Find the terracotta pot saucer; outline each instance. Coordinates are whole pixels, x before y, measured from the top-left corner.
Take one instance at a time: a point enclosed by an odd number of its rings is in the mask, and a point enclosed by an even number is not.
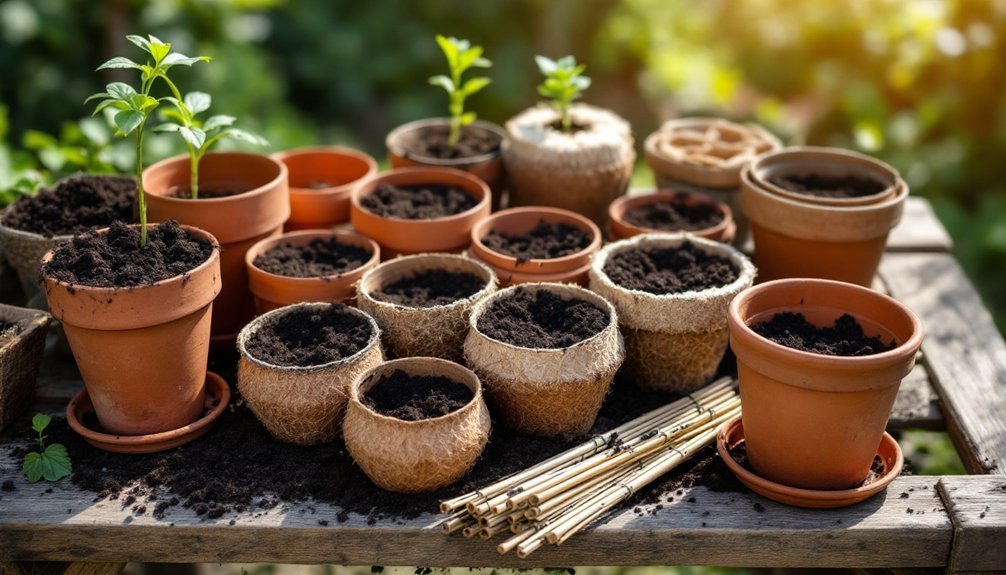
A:
[[[793,506],[811,508],[834,508],[852,505],[863,501],[882,491],[901,473],[904,461],[902,452],[896,440],[889,434],[885,432],[878,447],[877,456],[882,460],[883,470],[879,477],[856,488],[840,490],[812,490],[791,487],[760,477],[734,459],[728,451],[744,442],[743,419],[739,416],[724,425],[717,438],[717,449],[720,456],[727,466],[742,483],[756,493],[774,501]]]
[[[206,372],[206,389],[203,415],[195,421],[180,428],[158,433],[131,436],[107,434],[90,429],[83,424],[83,417],[86,413],[94,411],[94,407],[86,389],[81,390],[69,403],[66,410],[66,417],[70,427],[92,445],[109,452],[136,454],[152,453],[162,451],[191,442],[206,433],[223,412],[229,403],[231,395],[230,387],[223,378],[212,372]]]

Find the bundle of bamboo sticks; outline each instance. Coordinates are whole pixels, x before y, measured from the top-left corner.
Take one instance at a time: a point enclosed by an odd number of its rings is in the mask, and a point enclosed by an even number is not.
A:
[[[638,490],[672,469],[713,441],[723,423],[740,414],[740,399],[731,378],[723,378],[688,396],[652,411],[523,471],[515,473],[481,489],[441,503],[440,510],[449,516],[440,524],[447,534],[460,532],[466,537],[489,539],[499,534],[510,536],[496,548],[501,555],[516,548],[518,557],[524,558],[546,543],[559,545],[630,497]]]

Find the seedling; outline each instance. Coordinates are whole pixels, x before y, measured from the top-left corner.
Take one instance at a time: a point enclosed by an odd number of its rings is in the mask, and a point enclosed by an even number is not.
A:
[[[51,422],[51,417],[42,413],[36,413],[32,420],[32,427],[38,434],[39,452],[30,452],[25,455],[23,463],[23,470],[29,482],[34,483],[43,478],[49,481],[57,481],[70,475],[72,471],[72,465],[66,449],[62,444],[54,443],[46,445],[44,431]]]
[[[175,106],[163,114],[169,121],[156,127],[155,131],[177,133],[185,143],[190,159],[190,191],[192,199],[198,199],[199,167],[200,161],[207,151],[219,140],[227,138],[239,140],[262,146],[269,144],[265,139],[255,134],[232,127],[237,118],[227,115],[213,115],[203,121],[196,116],[210,108],[212,100],[210,95],[202,92],[190,92],[181,100],[171,97],[162,98]]]
[[[167,73],[175,66],[190,66],[198,62],[207,62],[211,59],[205,56],[189,57],[171,50],[171,44],[163,42],[153,36],[146,38],[130,34],[127,39],[153,58],[142,65],[125,57],[114,57],[96,69],[134,69],[139,71],[141,82],[139,91],[124,82],[114,82],[107,85],[105,91],[88,97],[85,103],[95,99],[102,100],[95,106],[92,116],[109,107],[115,109],[114,121],[119,136],[126,137],[136,132],[136,166],[137,194],[141,231],[141,247],[145,247],[147,239],[147,224],[146,205],[142,180],[143,163],[142,158],[144,128],[147,120],[162,101],[149,95],[155,83],[159,78],[168,86],[175,100],[182,100],[181,94]]]
[[[492,65],[490,60],[482,57],[483,51],[482,46],[474,46],[467,40],[437,35],[436,40],[447,60],[451,76],[441,75],[434,76],[429,79],[430,84],[442,87],[449,95],[450,130],[447,145],[452,148],[456,147],[460,138],[461,128],[473,122],[477,117],[475,112],[464,112],[465,99],[481,90],[492,81],[487,77],[472,77],[462,83],[462,76],[469,68],[488,68]]]
[[[554,60],[538,55],[535,60],[540,71],[545,77],[544,82],[538,86],[539,94],[552,100],[553,105],[561,112],[561,127],[564,132],[570,132],[572,125],[569,110],[570,104],[581,96],[583,91],[591,85],[591,78],[582,75],[586,65],[577,65],[574,56],[567,56]]]

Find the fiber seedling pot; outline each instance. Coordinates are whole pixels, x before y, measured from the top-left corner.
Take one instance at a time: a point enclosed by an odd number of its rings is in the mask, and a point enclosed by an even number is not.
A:
[[[478,303],[472,311],[469,330],[464,345],[464,353],[467,364],[479,377],[485,386],[496,417],[506,426],[523,434],[539,436],[576,436],[587,432],[591,428],[616,372],[625,358],[625,347],[618,329],[618,318],[614,307],[600,296],[577,286],[542,283],[530,283],[501,290]],[[536,349],[516,346],[487,336],[478,327],[479,318],[497,301],[513,294],[516,290],[549,291],[565,300],[576,299],[590,302],[606,312],[610,320],[606,327],[595,335],[564,348],[544,348]]]
[[[626,347],[625,372],[633,383],[645,389],[683,393],[694,391],[711,381],[726,350],[729,337],[727,317],[729,303],[736,295],[752,285],[756,270],[747,258],[731,246],[701,238],[684,235],[645,234],[609,244],[595,258],[590,271],[590,289],[610,302],[617,311]],[[704,252],[729,259],[739,270],[737,279],[726,285],[679,293],[655,294],[618,285],[604,271],[605,264],[616,254],[632,250],[677,247],[688,241]]]
[[[385,262],[364,274],[358,285],[358,306],[375,318],[382,331],[384,344],[390,353],[396,357],[429,356],[459,362],[463,361],[462,347],[468,328],[471,310],[479,302],[496,291],[497,278],[486,265],[464,256],[449,254],[421,254],[402,257]],[[374,292],[401,279],[429,270],[444,270],[448,272],[472,274],[483,280],[484,286],[474,294],[447,304],[428,307],[414,307],[376,299]]]
[[[888,164],[869,156],[838,148],[808,147],[793,147],[765,154],[754,160],[750,167],[750,179],[764,189],[796,201],[822,205],[842,206],[846,207],[875,204],[893,197],[902,183],[898,172]],[[794,177],[798,178],[809,176],[838,178],[851,177],[874,181],[878,184],[878,192],[856,197],[820,195],[795,191],[776,183],[778,178]]]
[[[239,359],[237,384],[243,398],[259,420],[274,437],[285,442],[306,445],[312,445],[331,441],[340,436],[351,384],[362,374],[380,364],[384,360],[380,340],[381,332],[373,318],[358,309],[346,307],[344,311],[364,319],[370,327],[371,334],[366,346],[351,356],[320,365],[282,366],[271,364],[255,357],[248,352],[247,344],[254,334],[276,318],[303,309],[322,309],[333,306],[328,303],[300,303],[271,311],[257,318],[243,329],[238,338]]]
[[[350,196],[353,189],[363,180],[376,174],[379,167],[375,159],[364,152],[340,146],[319,146],[294,149],[272,155],[286,166],[289,176],[290,215],[284,227],[285,231],[328,228],[349,221]]]
[[[923,337],[922,325],[913,312],[896,300],[866,288],[841,282],[815,279],[790,279],[765,283],[740,293],[731,303],[729,312],[731,347],[737,358],[747,456],[755,474],[784,485],[807,489],[846,489],[859,485],[866,477],[877,450],[902,378],[910,372]],[[866,335],[897,342],[894,349],[871,355],[852,357],[828,356],[785,347],[755,333],[749,325],[770,319],[778,312],[800,312],[815,326],[831,325],[841,315],[849,313],[861,324]]]
[[[343,428],[346,446],[352,457],[368,477],[382,489],[404,493],[416,493],[432,491],[458,481],[475,463],[487,443],[491,426],[489,413],[483,398],[480,380],[473,372],[455,363],[435,358],[417,357],[394,360],[379,365],[355,380],[350,389],[350,397]],[[464,385],[472,391],[474,397],[461,408],[440,417],[408,421],[380,414],[363,404],[361,398],[385,375],[400,369],[412,376],[444,376]]]
[[[613,240],[625,239],[645,233],[670,233],[686,231],[691,235],[723,243],[731,243],[736,233],[737,228],[731,208],[725,203],[712,200],[706,195],[690,192],[678,192],[670,190],[657,190],[652,193],[633,196],[624,196],[611,203],[608,210],[609,234]],[[692,230],[670,229],[659,229],[655,227],[646,227],[634,224],[626,219],[627,214],[642,207],[664,204],[672,206],[695,207],[709,206],[717,212],[721,218],[719,222],[713,225]]]
[[[0,333],[0,431],[31,406],[35,396],[36,382],[51,318],[48,313],[0,304],[0,323],[11,324],[13,328],[12,332]]]

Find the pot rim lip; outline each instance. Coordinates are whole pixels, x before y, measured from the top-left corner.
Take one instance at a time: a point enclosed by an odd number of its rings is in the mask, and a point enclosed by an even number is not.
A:
[[[279,172],[274,178],[251,189],[230,195],[211,198],[204,198],[194,199],[186,197],[175,197],[167,195],[162,195],[145,188],[145,193],[167,202],[181,205],[197,203],[197,205],[226,203],[268,194],[276,187],[288,181],[288,169],[285,164],[269,154],[239,151],[220,151],[204,154],[203,160],[211,157],[234,156],[248,158],[259,158],[267,160],[279,167]],[[180,154],[159,161],[149,166],[143,170],[143,174],[151,173],[156,169],[170,169],[175,163],[186,162],[190,160],[188,154]]]
[[[520,118],[523,122],[519,125],[533,125],[547,131],[550,136],[569,140],[579,139],[581,135],[602,134],[612,134],[624,135],[632,138],[631,127],[626,120],[611,109],[590,104],[581,101],[571,103],[569,110],[571,115],[578,110],[582,113],[597,115],[593,120],[590,128],[570,133],[558,130],[551,130],[548,125],[561,119],[561,113],[547,102],[540,101],[535,104],[519,112],[507,120],[504,127],[508,135],[510,125]],[[515,138],[507,138],[508,142],[515,139],[538,148],[548,147],[545,141],[539,142]],[[522,116],[535,114],[542,113],[541,121],[522,118]],[[629,130],[622,134],[624,126]],[[551,114],[546,117],[546,112]]]
[[[561,264],[573,261],[590,255],[599,250],[602,244],[602,235],[599,227],[591,220],[580,214],[566,209],[544,206],[519,206],[501,210],[491,214],[475,223],[470,232],[471,244],[479,247],[469,249],[484,249],[515,267],[513,271],[521,271],[519,267],[545,263],[556,264]],[[482,234],[485,229],[489,228],[485,235],[492,231],[492,224],[507,216],[531,214],[537,213],[556,215],[569,217],[584,225],[593,236],[587,247],[567,255],[554,258],[532,258],[520,264],[515,256],[496,251],[484,244]]]
[[[325,155],[334,158],[358,160],[367,165],[366,172],[361,176],[352,180],[339,184],[316,189],[288,185],[291,194],[330,194],[351,192],[352,188],[379,173],[379,165],[374,157],[363,151],[348,146],[336,145],[313,145],[287,149],[272,153],[270,157],[285,165],[285,160],[294,157],[316,155]],[[289,179],[289,166],[287,168]]]
[[[658,187],[651,189],[647,188],[646,193],[632,196],[624,195],[617,198],[609,204],[608,213],[609,220],[631,229],[640,231],[637,235],[648,233],[672,234],[676,233],[707,234],[722,233],[728,228],[730,223],[734,220],[732,210],[728,204],[696,192],[685,190],[675,190],[669,187]],[[624,216],[631,210],[648,205],[661,203],[680,204],[679,198],[694,199],[701,203],[710,204],[716,208],[722,217],[721,221],[713,226],[689,231],[683,230],[663,230],[656,228],[642,227],[627,221]],[[613,217],[615,207],[651,199],[654,200],[631,206],[627,206],[621,217]]]
[[[460,254],[430,252],[401,256],[385,261],[365,271],[358,281],[357,286],[358,296],[379,307],[397,310],[404,310],[412,312],[450,312],[469,304],[478,301],[495,292],[498,285],[498,278],[491,268],[482,262]],[[408,306],[378,299],[371,295],[371,290],[363,288],[364,282],[374,274],[396,266],[415,262],[420,259],[431,260],[443,258],[456,260],[472,266],[488,276],[489,278],[479,290],[470,296],[442,305],[426,307]],[[417,265],[413,268],[414,272],[424,271],[440,268]]]
[[[247,340],[269,319],[305,307],[333,307],[338,304],[330,302],[302,302],[284,306],[260,315],[244,326],[238,334],[236,343],[240,356],[258,366],[268,370],[289,373],[312,373],[328,368],[351,364],[380,345],[381,337],[381,330],[372,316],[364,311],[352,306],[341,304],[347,312],[362,317],[369,325],[371,329],[371,335],[366,345],[355,353],[349,356],[326,363],[307,366],[281,366],[268,363],[253,356],[246,348]]]
[[[429,166],[408,167],[396,168],[375,174],[360,183],[351,192],[350,199],[352,208],[373,218],[399,224],[424,224],[428,223],[439,224],[447,224],[459,222],[476,215],[490,205],[491,193],[487,184],[479,178],[466,171],[451,167]],[[435,176],[448,172],[453,176],[459,177],[481,190],[483,195],[472,208],[459,213],[435,218],[413,219],[379,215],[363,207],[360,201],[364,188],[371,186],[375,187],[390,176],[405,173],[427,173],[430,178],[424,178],[422,182],[407,185],[437,184],[446,185],[437,180]],[[471,189],[456,185],[463,188],[471,196]]]
[[[246,251],[244,259],[246,265],[269,278],[278,280],[304,284],[322,282],[329,283],[373,266],[380,261],[380,247],[373,239],[357,232],[311,229],[285,232],[277,236],[264,238],[254,244]],[[370,258],[361,265],[337,274],[321,276],[300,277],[286,276],[270,272],[254,265],[253,253],[260,255],[284,241],[306,236],[315,236],[320,239],[341,239],[347,237],[355,237],[365,239],[370,245]],[[266,248],[266,244],[273,244]]]
[[[788,278],[774,280],[751,287],[737,295],[730,303],[728,316],[730,325],[735,326],[751,343],[775,354],[789,355],[802,361],[816,361],[864,368],[877,364],[886,364],[909,355],[914,356],[920,347],[924,337],[924,328],[920,319],[911,309],[894,298],[865,287],[840,281],[812,278]],[[906,318],[913,328],[910,337],[890,350],[875,354],[862,356],[832,356],[794,349],[777,343],[756,333],[747,323],[747,318],[741,318],[740,306],[755,295],[787,285],[803,284],[827,286],[845,290],[853,297],[858,296],[875,297],[896,309]],[[791,311],[798,305],[792,305],[787,307],[780,307],[779,311]],[[842,305],[834,305],[836,311],[842,312]]]
[[[455,167],[461,165],[477,164],[494,160],[500,157],[502,153],[503,143],[507,136],[505,130],[496,123],[481,119],[477,119],[466,126],[471,126],[486,130],[499,136],[500,140],[496,148],[492,151],[477,155],[464,157],[447,159],[408,153],[397,142],[405,133],[416,130],[450,123],[450,118],[440,117],[432,117],[410,121],[396,127],[385,136],[385,146],[389,153],[403,158],[420,162],[425,165],[436,167]]]
[[[644,154],[646,158],[688,167],[709,174],[716,174],[730,172],[736,173],[743,165],[728,168],[698,164],[679,162],[668,156],[658,151],[657,144],[663,134],[664,127],[673,123],[709,124],[715,121],[724,121],[745,130],[756,133],[771,146],[769,151],[754,156],[754,161],[763,155],[788,149],[777,136],[763,126],[755,122],[743,123],[728,119],[708,116],[688,116],[668,120],[664,122],[644,139]],[[745,164],[750,166],[750,161]]]
[[[890,197],[876,203],[850,206],[838,205],[817,204],[798,200],[764,189],[751,175],[751,164],[747,164],[741,171],[740,177],[741,189],[748,188],[755,195],[761,198],[767,198],[771,201],[786,205],[792,208],[851,214],[875,212],[891,209],[909,197],[910,191],[907,184],[896,186],[895,193]],[[898,183],[903,183],[903,179],[899,178]]]
[[[883,180],[890,179],[894,182],[888,185],[886,181],[881,181],[885,186],[881,191],[863,196],[848,198],[816,198],[818,203],[843,207],[876,204],[877,200],[898,194],[898,185],[905,185],[902,177],[894,167],[877,158],[848,149],[826,146],[791,146],[766,152],[754,158],[748,165],[750,180],[769,192],[794,199],[808,197],[810,201],[815,201],[814,196],[787,189],[762,178],[773,171],[779,171],[787,164],[819,165],[829,164],[838,167],[847,167],[851,173],[859,173],[884,174]],[[811,161],[800,160],[799,156],[805,154],[818,154],[825,157]],[[869,164],[873,169],[851,166],[847,162],[851,160]]]

